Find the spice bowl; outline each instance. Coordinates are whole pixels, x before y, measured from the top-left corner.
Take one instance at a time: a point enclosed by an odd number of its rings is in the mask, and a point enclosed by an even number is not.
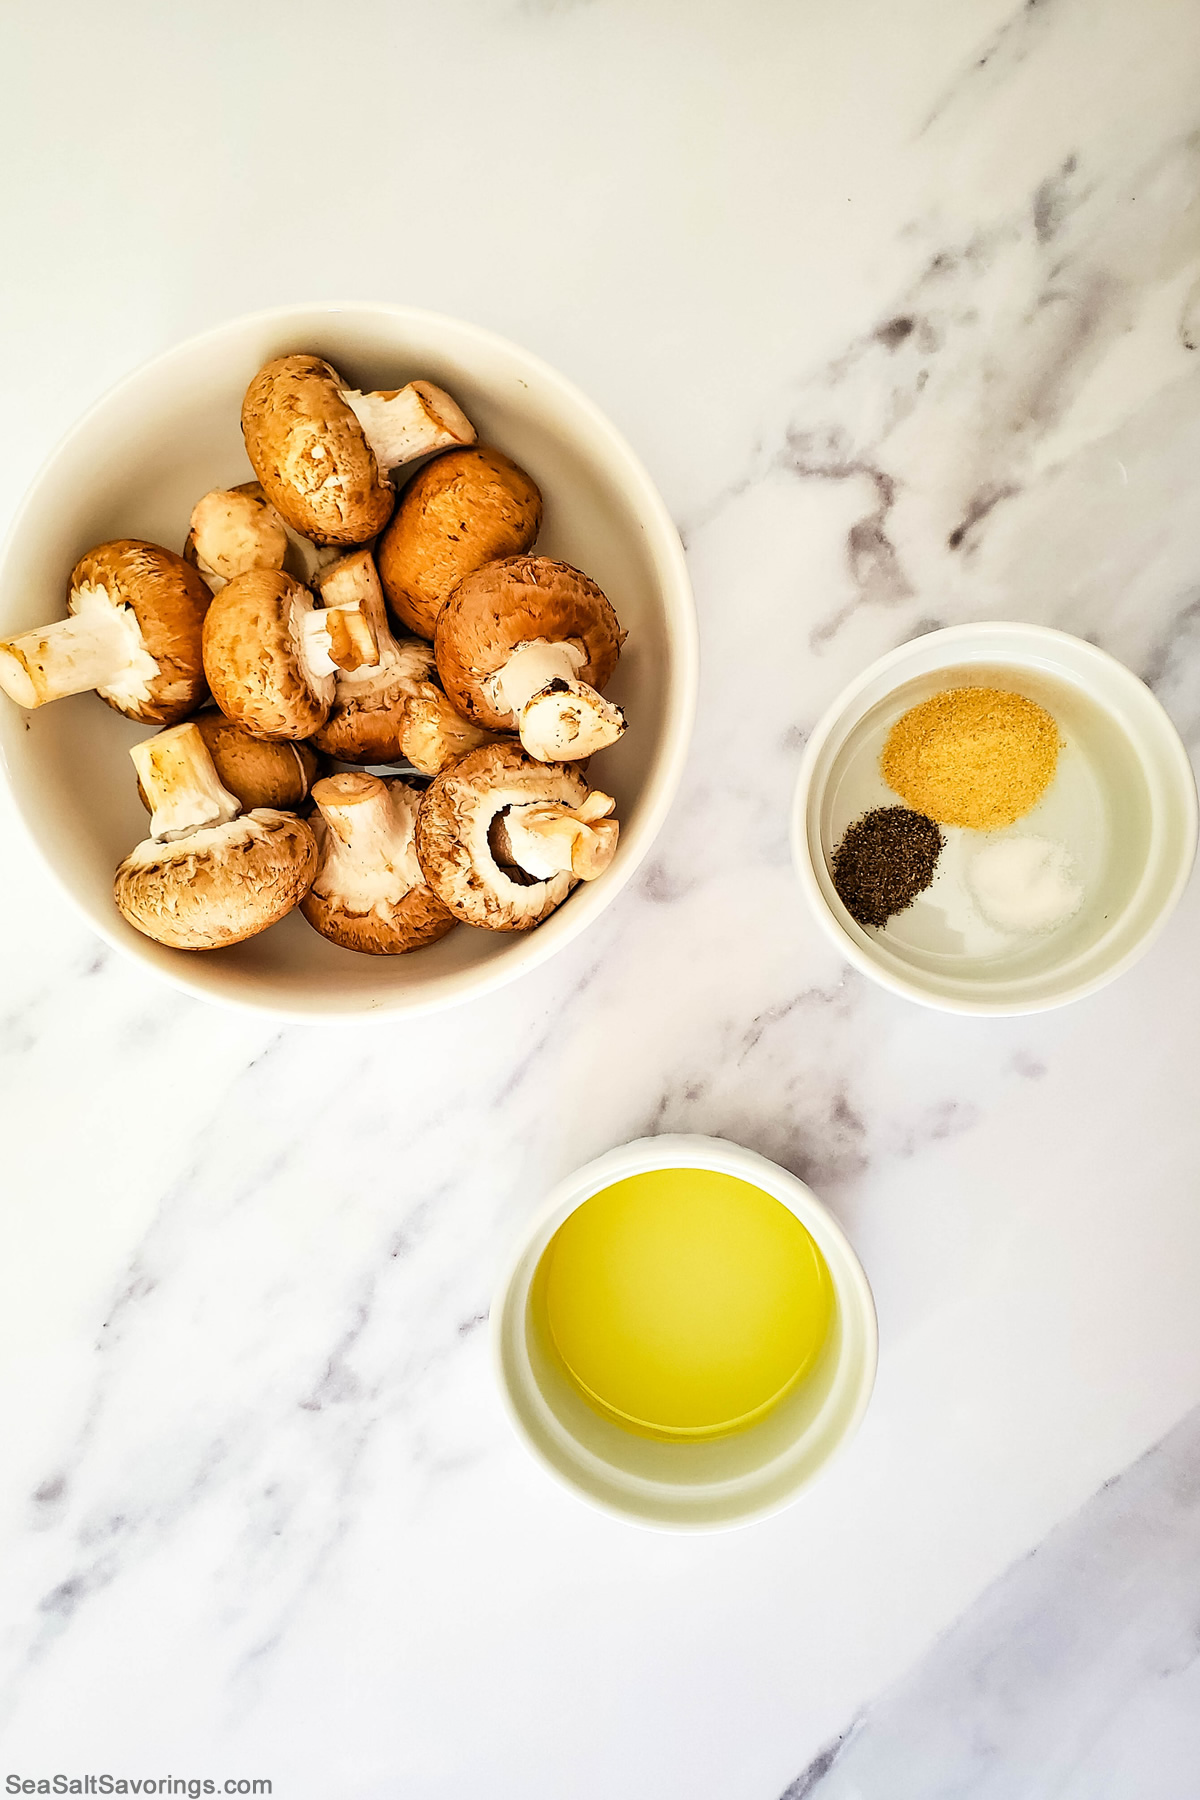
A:
[[[1008,621],[941,629],[901,646],[867,668],[834,702],[808,740],[797,782],[792,819],[793,854],[800,883],[820,924],[853,966],[899,995],[939,1009],[978,1015],[1034,1013],[1081,998],[1119,976],[1146,950],[1183,893],[1196,852],[1197,790],[1186,751],[1163,707],[1131,671],[1096,646],[1050,628]],[[937,697],[959,691],[952,705],[969,707],[973,688],[999,690],[1048,713],[1058,729],[1057,763],[1045,791],[1015,824],[992,831],[944,827],[932,875],[928,845],[910,824],[889,871],[881,860],[881,877],[890,877],[897,909],[882,926],[858,921],[835,886],[834,858],[855,822],[905,803],[881,772],[880,757],[898,721]],[[979,871],[1019,872],[1022,855],[1042,860],[1043,893],[1060,884],[1069,902],[1054,923],[1025,928],[981,903]],[[996,770],[997,792],[1011,780],[1008,770]]]
[[[666,1134],[621,1145],[565,1178],[548,1196],[504,1273],[490,1313],[493,1364],[500,1392],[519,1438],[557,1481],[599,1509],[642,1525],[677,1531],[709,1531],[734,1526],[778,1510],[793,1501],[855,1433],[871,1398],[877,1365],[878,1333],[872,1292],[858,1258],[834,1217],[804,1183],[771,1161],[726,1140],[696,1135]],[[656,1171],[695,1172],[729,1177],[780,1203],[809,1234],[828,1273],[832,1302],[830,1327],[818,1360],[802,1381],[755,1421],[730,1434],[701,1441],[665,1442],[624,1427],[590,1406],[571,1382],[539,1319],[538,1289],[546,1252],[558,1232],[589,1200],[635,1177]]]

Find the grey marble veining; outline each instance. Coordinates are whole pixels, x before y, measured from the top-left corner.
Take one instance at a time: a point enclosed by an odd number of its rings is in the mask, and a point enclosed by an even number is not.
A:
[[[1195,886],[1157,947],[1117,986],[1072,1009],[1027,1020],[964,1021],[907,1007],[846,970],[803,911],[788,862],[787,809],[803,740],[837,690],[874,656],[936,623],[1010,615],[1083,633],[1141,672],[1200,751],[1200,368],[1196,326],[1200,16],[1191,0],[860,0],[836,10],[777,5],[371,1],[343,15],[307,0],[176,14],[129,1],[6,22],[4,325],[9,346],[0,502],[7,511],[58,431],[121,371],[192,330],[259,304],[376,294],[478,319],[541,352],[589,390],[645,456],[685,535],[704,643],[700,720],[680,797],[643,871],[588,936],[509,991],[413,1025],[318,1031],[200,1007],[102,950],[47,881],[4,806],[0,946],[0,1770],[269,1775],[287,1800],[450,1800],[474,1791],[529,1800],[771,1800],[860,1720],[814,1792],[902,1795],[910,1761],[932,1795],[1021,1773],[1020,1795],[1174,1800],[1197,1710],[1187,1643],[1200,1280],[1200,967]],[[804,1174],[845,1221],[872,1277],[883,1331],[879,1387],[859,1440],[799,1506],[749,1531],[685,1542],[623,1528],[553,1489],[510,1438],[491,1387],[484,1316],[506,1251],[550,1184],[611,1144],[654,1130],[726,1134]],[[280,118],[307,120],[312,154],[283,156]]]
[[[1194,1412],[1131,1468],[1118,1476],[985,1593],[898,1686],[876,1699],[787,1789],[781,1800],[919,1800],[1128,1800],[1192,1800],[1200,1767],[1200,1411]]]

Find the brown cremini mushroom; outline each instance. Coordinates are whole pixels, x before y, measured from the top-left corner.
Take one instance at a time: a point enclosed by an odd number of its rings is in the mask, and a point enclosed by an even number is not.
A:
[[[198,569],[214,593],[235,575],[256,567],[280,567],[309,587],[319,570],[343,554],[343,547],[316,544],[285,521],[267,499],[262,484],[254,480],[226,490],[214,490],[197,503],[183,553],[186,560]],[[213,565],[218,561],[224,566],[221,572]],[[200,537],[195,526],[200,515]],[[283,553],[278,552],[282,533]]]
[[[423,774],[434,775],[465,752],[493,739],[457,713],[438,684],[431,646],[416,638],[396,639],[389,629],[383,595],[370,550],[356,550],[321,572],[316,579],[322,601],[328,606],[357,604],[375,639],[379,658],[372,665],[338,671],[333,708],[314,740],[321,751],[340,760],[358,763],[386,763],[406,761]]]
[[[263,807],[290,810],[302,806],[317,775],[320,760],[309,742],[267,740],[253,735],[215,709],[197,714],[191,722],[201,734],[222,785],[247,811]],[[139,783],[139,794],[148,809],[150,801]]]
[[[141,540],[116,540],[99,545],[80,560],[71,576],[67,603],[70,617],[0,643],[0,687],[22,707],[34,708],[66,696],[91,690],[125,716],[150,723],[172,724],[196,709],[206,695],[201,646],[203,622],[212,596],[201,575],[174,552]]]
[[[242,426],[249,460],[272,505],[295,531],[318,543],[353,545],[375,536],[391,516],[395,492],[385,480],[355,415],[341,398],[342,380],[329,364],[312,355],[288,355],[269,362],[251,381],[242,404]]]
[[[473,751],[433,781],[420,806],[416,826],[416,851],[430,887],[457,918],[475,926],[504,931],[531,929],[561,904],[577,881],[597,878],[613,859],[619,832],[611,796],[590,791],[578,768],[534,762],[514,743],[500,743]]]
[[[308,589],[281,570],[253,570],[234,578],[213,599],[204,629],[204,664],[213,697],[225,715],[255,735],[271,739],[298,739],[312,736],[323,724],[334,701],[337,669],[352,669],[377,658],[373,636],[357,605],[317,608]]]
[[[124,918],[143,934],[174,949],[203,950],[233,945],[262,931],[292,910],[307,890],[317,867],[317,846],[308,824],[289,813],[264,808],[241,814],[236,799],[222,787],[199,730],[191,722],[160,734],[130,751],[152,810],[151,837],[137,845],[117,869],[113,895]]]
[[[611,605],[596,583],[569,565],[546,558],[524,556],[493,563],[464,578],[448,600],[439,619],[434,650],[442,684],[457,709],[481,727],[494,731],[517,731],[525,751],[540,762],[584,759],[617,740],[625,730],[624,714],[599,693],[613,674],[624,637]]]
[[[332,365],[313,355],[297,354],[273,359],[254,377],[243,400],[242,425],[249,459],[270,501],[292,529],[319,544],[358,545],[376,536],[390,517],[396,495],[385,474],[389,468],[444,446],[473,440],[473,429],[450,396],[427,382],[410,383],[407,388],[364,394],[348,388]]]
[[[532,479],[511,459],[489,446],[449,451],[436,457],[404,487],[391,522],[376,547],[376,558],[387,601],[400,621],[420,636],[432,639],[442,605],[459,580],[484,564],[529,550],[536,538],[542,519],[542,496]]]
[[[196,567],[214,593],[236,576],[256,568],[283,569],[289,546],[288,531],[258,482],[249,482],[232,489],[215,489],[204,495],[193,508],[183,558]]]
[[[414,823],[422,797],[419,791],[399,781],[356,772],[335,775],[319,781],[312,791],[319,813],[313,824],[319,848],[319,865],[312,886],[300,906],[306,919],[319,933],[345,948],[371,954],[402,954],[434,943],[454,927],[455,918],[427,885],[414,849]]]

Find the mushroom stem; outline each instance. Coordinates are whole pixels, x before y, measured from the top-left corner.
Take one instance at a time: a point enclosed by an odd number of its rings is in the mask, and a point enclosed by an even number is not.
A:
[[[419,379],[400,390],[384,390],[368,392],[340,390],[340,398],[355,414],[382,473],[434,451],[475,442],[476,434],[473,426],[449,394],[433,384]]]
[[[433,776],[473,749],[498,740],[458,714],[446,695],[431,682],[424,682],[421,690],[409,700],[401,744],[403,754],[418,772]]]
[[[543,762],[563,762],[587,758],[617,741],[627,728],[624,714],[589,685],[581,682],[554,681],[533,696],[518,715],[518,732],[522,746],[531,757]]]
[[[516,717],[532,697],[554,681],[571,684],[587,659],[583,648],[575,642],[535,639],[521,644],[509,657],[493,678],[497,710],[510,712]]]
[[[524,750],[539,761],[568,761],[587,757],[616,741],[625,732],[625,716],[588,684],[575,679],[587,659],[582,647],[573,641],[530,640],[516,649],[492,680],[496,709],[511,712]]]
[[[317,677],[376,666],[381,658],[376,636],[358,601],[354,600],[305,612],[298,618],[301,655],[307,671]]]
[[[336,612],[355,619],[354,629],[366,634],[371,639],[372,653],[358,662],[340,662],[337,673],[342,677],[359,673],[364,681],[371,682],[402,660],[402,648],[391,632],[383,592],[370,549],[360,549],[340,558],[316,574],[315,583],[325,612],[316,614],[318,620]]]
[[[363,773],[344,773],[317,781],[311,794],[329,831],[321,867],[314,886],[318,893],[336,893],[348,909],[367,911],[380,900],[392,905],[423,880],[414,845],[414,810],[400,786]]]
[[[193,722],[172,727],[132,747],[130,751],[151,815],[150,832],[155,841],[174,841],[203,828],[224,824],[236,818],[242,810],[239,801],[222,784],[202,734]]]
[[[133,607],[112,601],[105,589],[85,585],[73,591],[71,599],[72,616],[0,643],[0,686],[17,704],[31,709],[75,693],[118,686],[135,699],[145,700],[160,667],[148,651]]]
[[[313,580],[325,609],[356,606],[374,635],[381,659],[385,659],[396,647],[389,626],[384,595],[370,549],[359,549],[341,557],[317,572]]]
[[[517,867],[541,881],[558,873],[568,873],[584,881],[595,879],[608,867],[615,853],[619,829],[618,821],[610,817],[615,808],[614,798],[595,790],[574,810],[554,801],[513,806],[497,818],[493,830],[493,847],[498,861]]]

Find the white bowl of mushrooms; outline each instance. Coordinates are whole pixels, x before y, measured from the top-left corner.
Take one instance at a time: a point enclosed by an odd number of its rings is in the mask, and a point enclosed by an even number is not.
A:
[[[426,1011],[471,998],[542,962],[587,926],[628,880],[658,832],[679,780],[695,707],[698,657],[694,611],[679,537],[647,473],[605,417],[561,376],[516,346],[468,324],[398,306],[353,304],[285,308],[236,320],[175,348],[134,373],[86,414],[39,474],[19,513],[0,563],[0,751],[20,812],[49,867],[101,936],[194,995],[300,1020]]]

